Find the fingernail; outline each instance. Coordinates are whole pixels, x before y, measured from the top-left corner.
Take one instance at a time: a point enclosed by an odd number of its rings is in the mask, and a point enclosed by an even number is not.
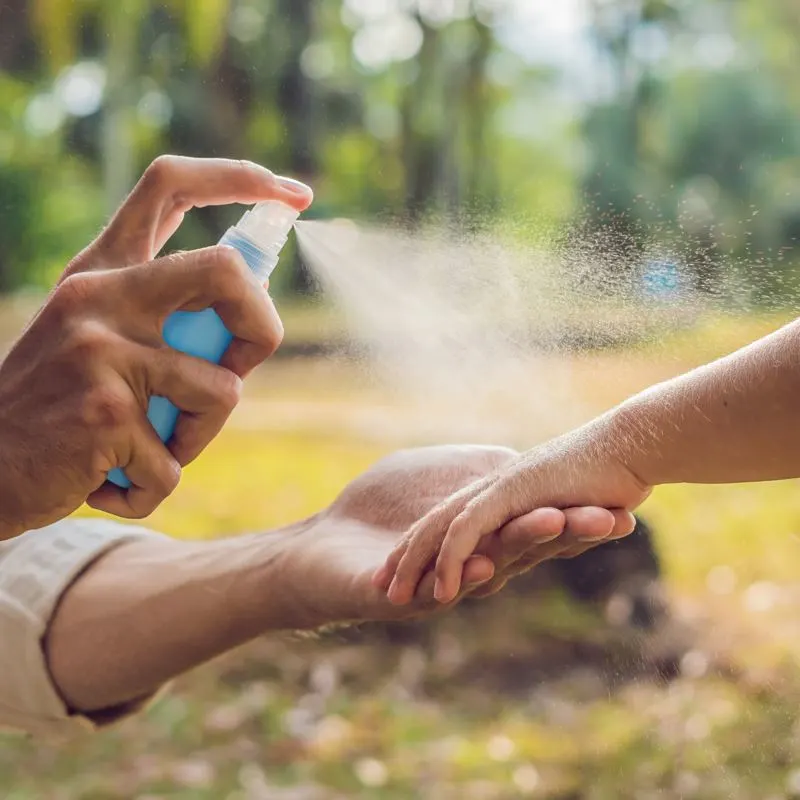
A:
[[[576,542],[585,544],[592,543],[597,543],[601,542],[607,538],[607,534],[602,536],[591,536],[575,537]]]
[[[436,579],[434,587],[434,598],[439,602],[444,602],[444,597],[445,593],[443,583],[438,579]]]
[[[313,197],[313,191],[311,187],[297,180],[282,176],[276,176],[277,181],[281,187],[295,194],[305,197]]]

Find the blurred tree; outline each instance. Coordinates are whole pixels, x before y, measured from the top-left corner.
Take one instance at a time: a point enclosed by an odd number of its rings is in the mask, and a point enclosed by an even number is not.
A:
[[[129,190],[136,174],[133,115],[139,98],[137,94],[137,78],[144,71],[141,59],[140,36],[143,23],[159,6],[163,6],[181,22],[187,49],[191,59],[204,66],[216,55],[224,40],[225,24],[229,8],[229,0],[204,0],[202,10],[188,0],[119,0],[109,3],[98,0],[32,0],[32,19],[51,71],[55,73],[73,61],[84,44],[82,34],[86,25],[97,25],[105,68],[105,101],[102,112],[101,158],[105,183],[107,210],[113,210]]]
[[[0,127],[0,197],[4,213],[0,289],[46,276],[89,236],[151,158],[163,151],[251,158],[315,183],[317,198],[311,214],[387,215],[422,224],[432,215],[452,225],[494,225],[520,218],[519,237],[541,237],[540,231],[567,224],[588,261],[609,266],[597,276],[626,281],[653,249],[668,250],[692,268],[699,285],[713,291],[720,282],[719,264],[776,259],[788,271],[800,229],[800,90],[793,76],[800,53],[800,22],[795,0],[695,0],[589,0],[591,54],[578,77],[581,99],[560,122],[541,123],[554,98],[563,103],[563,75],[506,33],[538,9],[522,0],[313,0],[117,0],[6,0],[0,7],[0,99],[7,98],[5,127]],[[206,209],[190,216],[175,240],[180,248],[206,244],[230,222],[234,209]],[[278,276],[294,289],[307,287],[307,277],[299,270]],[[57,209],[66,186],[83,204]],[[107,202],[99,203],[93,184],[102,175]],[[17,204],[33,209],[25,221]]]
[[[704,0],[691,4],[664,1],[631,3],[610,1],[593,3],[595,36],[601,61],[610,66],[612,92],[587,111],[584,132],[591,152],[584,178],[587,223],[580,233],[598,259],[618,275],[629,273],[658,241],[691,268],[699,289],[711,292],[723,290],[721,264],[760,262],[786,256],[799,211],[796,203],[786,203],[788,186],[798,174],[800,131],[786,82],[776,81],[774,70],[752,70],[752,59],[762,60],[746,38],[737,36],[742,20],[759,14],[775,23],[780,17],[773,8],[743,0]],[[777,272],[756,274],[751,268],[745,280],[751,284]],[[775,173],[783,173],[783,180],[774,183]]]

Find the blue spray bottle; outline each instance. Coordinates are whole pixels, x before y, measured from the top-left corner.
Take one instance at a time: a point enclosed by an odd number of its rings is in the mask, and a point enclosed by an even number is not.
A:
[[[258,204],[244,214],[238,223],[229,229],[221,239],[220,244],[231,246],[239,251],[261,284],[266,281],[278,263],[279,254],[299,213],[295,208],[276,200],[269,200]],[[167,345],[177,350],[218,364],[234,337],[212,308],[194,312],[178,311],[169,316],[164,325],[163,337]],[[149,401],[147,416],[162,441],[167,442],[172,435],[180,412],[167,398],[153,395]],[[108,480],[123,489],[132,485],[120,467],[109,472]]]

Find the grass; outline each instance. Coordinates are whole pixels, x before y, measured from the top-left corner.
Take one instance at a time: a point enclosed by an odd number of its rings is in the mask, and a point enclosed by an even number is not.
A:
[[[378,798],[610,800],[656,800],[671,798],[787,800],[800,797],[800,616],[800,488],[795,481],[761,485],[718,487],[669,487],[656,492],[643,511],[655,528],[676,623],[691,639],[677,678],[665,684],[646,669],[638,678],[633,667],[648,661],[648,642],[623,637],[607,625],[599,612],[575,607],[557,595],[525,603],[512,594],[434,624],[420,640],[404,644],[340,635],[313,641],[270,636],[191,674],[144,715],[109,731],[52,744],[5,737],[0,750],[0,796],[5,800],[310,800],[314,798]],[[365,380],[352,365],[309,359],[273,363],[249,381],[245,401],[217,442],[185,474],[181,487],[147,523],[178,536],[203,538],[281,524],[302,517],[329,502],[345,482],[390,449],[435,438],[430,426],[419,427],[412,402]],[[777,325],[777,317],[701,321],[698,328],[627,351],[587,354],[538,363],[539,374],[569,373],[571,391],[585,400],[573,417],[557,419],[556,427],[598,411],[640,387],[736,347]],[[554,678],[535,680],[529,666],[549,652],[575,653],[558,661]],[[525,443],[526,430],[511,430],[509,441]],[[304,317],[304,336],[314,334],[313,317]],[[600,653],[599,664],[589,662],[588,652]]]

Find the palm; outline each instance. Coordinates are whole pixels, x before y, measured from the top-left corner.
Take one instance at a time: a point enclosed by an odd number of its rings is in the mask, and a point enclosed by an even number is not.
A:
[[[347,486],[330,507],[319,515],[309,529],[300,535],[308,538],[303,547],[307,586],[311,595],[319,594],[321,608],[317,612],[325,617],[357,619],[396,619],[418,615],[434,604],[423,600],[404,608],[397,608],[388,603],[385,594],[372,585],[371,578],[409,527],[437,504],[459,489],[513,459],[513,452],[504,448],[461,446],[444,446],[402,451],[382,460]],[[487,558],[476,558],[471,568],[472,577],[485,579],[491,576],[492,568]],[[418,595],[426,598],[424,586]]]

